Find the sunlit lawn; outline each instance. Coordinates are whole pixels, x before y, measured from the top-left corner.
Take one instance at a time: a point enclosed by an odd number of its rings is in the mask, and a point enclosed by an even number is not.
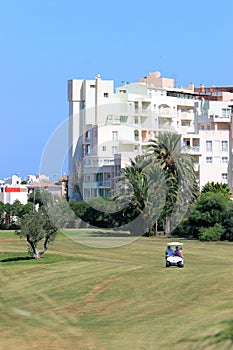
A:
[[[12,232],[0,231],[0,258],[1,262],[0,279],[0,322],[1,336],[0,349],[14,350],[41,349],[95,349],[100,350],[163,349],[226,349],[229,343],[208,346],[209,341],[203,340],[206,335],[215,333],[225,327],[221,322],[232,318],[233,308],[233,243],[204,243],[193,241],[184,241],[185,265],[184,269],[164,267],[164,252],[168,238],[140,238],[127,245],[128,235],[123,233],[118,237],[113,233],[110,239],[105,232],[83,231],[66,231],[70,238],[62,234],[58,235],[57,239],[46,254],[40,260],[28,259],[26,240],[21,240]],[[101,242],[101,246],[119,246],[114,248],[94,248]]]

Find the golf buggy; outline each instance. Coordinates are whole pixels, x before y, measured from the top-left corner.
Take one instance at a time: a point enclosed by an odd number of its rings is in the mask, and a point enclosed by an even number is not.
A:
[[[165,252],[166,266],[166,267],[175,266],[180,267],[180,268],[184,267],[184,260],[182,251],[183,243],[177,242],[169,242],[171,243],[167,243],[167,248]]]

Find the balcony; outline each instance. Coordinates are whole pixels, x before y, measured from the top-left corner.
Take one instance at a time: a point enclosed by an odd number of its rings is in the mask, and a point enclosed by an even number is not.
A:
[[[173,126],[170,124],[165,123],[163,124],[159,124],[158,126],[158,130],[160,131],[175,132],[178,130]]]
[[[214,115],[209,115],[208,118],[210,121],[217,122],[225,122],[230,123],[231,121],[231,116],[218,115],[212,114]]]
[[[98,181],[97,184],[98,182],[98,187],[101,188],[107,188],[111,189],[112,188],[112,184],[111,180],[105,180],[103,181]]]
[[[190,112],[180,112],[180,116],[181,120],[193,120],[194,118],[194,113]]]
[[[170,111],[161,111],[158,113],[156,113],[156,117],[161,118],[165,118],[170,119],[174,117],[175,115]]]
[[[202,154],[200,152],[200,147],[198,146],[185,146],[182,148],[182,152],[185,153],[192,154],[192,155],[196,154],[198,155]]]
[[[192,126],[185,126],[181,125],[180,127],[180,131],[184,134],[193,133],[194,131],[194,125]]]

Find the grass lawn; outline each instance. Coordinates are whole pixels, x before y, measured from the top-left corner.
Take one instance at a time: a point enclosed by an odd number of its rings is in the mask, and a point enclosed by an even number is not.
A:
[[[0,324],[1,335],[0,350],[52,349],[107,350],[167,350],[171,348],[176,350],[209,349],[233,349],[229,341],[214,345],[206,336],[215,334],[226,326],[223,322],[231,320],[233,311],[233,244],[225,242],[217,243],[205,243],[194,241],[184,241],[185,268],[181,269],[177,268],[165,268],[164,259],[165,244],[171,239],[157,238],[140,238],[129,244],[123,234],[118,237],[112,234],[116,246],[118,241],[125,245],[112,248],[97,248],[85,245],[92,236],[95,242],[106,238],[105,232],[82,230],[66,232],[69,237],[60,233],[43,258],[36,260],[28,258],[26,241],[17,237],[13,232],[0,231]]]

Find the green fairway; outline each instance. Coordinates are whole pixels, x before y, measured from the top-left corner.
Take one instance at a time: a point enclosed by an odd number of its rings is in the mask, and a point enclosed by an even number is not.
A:
[[[213,335],[225,327],[224,321],[231,320],[233,311],[233,244],[225,242],[215,243],[204,243],[196,241],[184,241],[185,268],[181,269],[174,267],[165,269],[164,252],[166,245],[171,239],[159,238],[139,238],[132,243],[114,248],[95,248],[77,243],[63,234],[59,234],[56,240],[40,260],[28,259],[26,240],[20,240],[13,232],[0,231],[0,325],[1,333],[0,350],[50,349],[113,350],[134,350],[205,349],[232,349],[230,341],[219,344],[211,344],[211,339],[204,339],[209,335]],[[80,235],[80,241],[87,242],[89,236],[104,237],[105,233],[81,230],[76,232],[67,231],[70,237]],[[114,240],[127,240],[123,233],[118,237],[111,235]]]

